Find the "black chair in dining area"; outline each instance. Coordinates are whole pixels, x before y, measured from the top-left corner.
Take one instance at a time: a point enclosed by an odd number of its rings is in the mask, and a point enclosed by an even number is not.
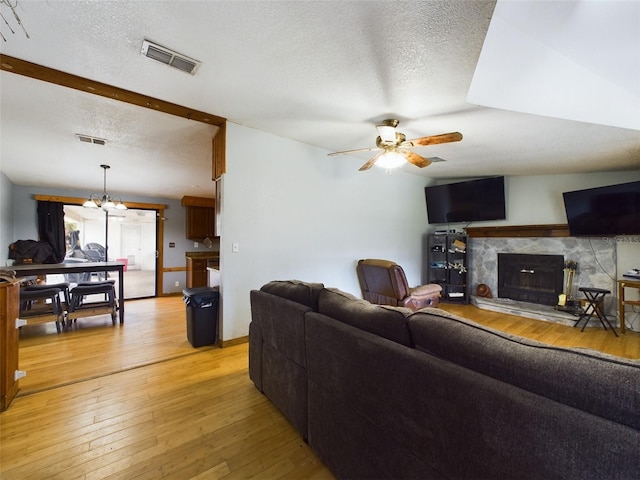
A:
[[[27,321],[27,325],[51,322],[55,322],[57,332],[61,333],[61,327],[65,325],[65,318],[70,299],[69,292],[69,284],[64,282],[55,284],[40,284],[26,285],[20,289],[20,310],[19,314],[20,318]]]
[[[115,291],[115,280],[107,280],[98,282],[82,282],[70,290],[71,299],[67,313],[67,326],[70,327],[72,323],[79,318],[99,315],[110,314],[112,319],[112,324],[115,325],[117,316],[118,304]]]

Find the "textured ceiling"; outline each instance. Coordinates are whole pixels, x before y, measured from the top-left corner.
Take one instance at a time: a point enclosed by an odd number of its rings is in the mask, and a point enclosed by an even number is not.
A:
[[[588,90],[569,96],[571,80],[560,77],[536,56],[521,55],[503,30],[532,39],[521,16],[529,8],[546,21],[531,44],[561,52],[564,58],[609,79],[623,77],[640,84],[637,62],[623,62],[624,71],[618,71],[621,56],[606,53],[625,51],[623,58],[640,58],[640,4],[636,2],[517,2],[521,8],[516,16],[500,2],[500,38],[482,51],[495,7],[494,1],[117,1],[47,1],[19,1],[17,11],[30,38],[24,35],[2,3],[0,10],[13,25],[15,34],[0,26],[7,41],[0,44],[1,53],[224,117],[230,121],[333,151],[373,146],[376,134],[373,125],[382,118],[397,117],[407,138],[459,131],[465,136],[459,143],[420,148],[417,153],[446,159],[427,168],[403,167],[404,172],[439,178],[583,172],[640,168],[640,139],[637,128],[620,128],[617,123],[561,113],[533,112],[495,97],[505,93],[520,99],[531,98],[520,83],[496,82],[507,68],[493,63],[501,47],[521,63],[517,69],[528,86],[554,89],[554,104],[571,97],[570,112],[599,92]],[[47,84],[2,71],[0,75],[0,168],[14,183],[100,189],[103,181],[99,163],[110,163],[109,190],[178,198],[184,195],[211,196],[210,174],[211,138],[214,128]],[[144,38],[203,62],[195,77],[168,67],[139,54]],[[618,32],[636,26],[625,44],[618,34],[585,43],[598,55],[583,55],[580,35],[593,37],[594,23],[600,31]],[[607,18],[590,18],[584,4],[609,4]],[[327,157],[327,162],[350,162],[356,170],[370,155]],[[105,148],[78,142],[76,132],[108,139]],[[475,73],[481,51],[494,81]],[[640,111],[637,89],[630,92],[631,111]],[[472,81],[481,101],[467,102]],[[606,58],[610,64],[591,66],[584,62]],[[559,35],[572,24],[570,39]],[[619,110],[614,104],[608,113],[615,119]],[[577,8],[547,8],[553,4]]]

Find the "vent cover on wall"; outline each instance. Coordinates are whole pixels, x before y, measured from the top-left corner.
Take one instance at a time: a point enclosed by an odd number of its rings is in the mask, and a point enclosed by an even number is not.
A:
[[[107,140],[99,138],[81,134],[76,134],[76,136],[81,142],[88,143],[92,143],[98,145],[105,145]]]
[[[198,69],[201,63],[188,57],[166,48],[148,41],[144,39],[141,52],[143,55],[188,73],[194,75]]]

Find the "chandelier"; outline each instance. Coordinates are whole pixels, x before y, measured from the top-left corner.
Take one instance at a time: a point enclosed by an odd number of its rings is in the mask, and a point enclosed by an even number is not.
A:
[[[102,197],[98,194],[91,194],[88,200],[82,206],[86,208],[101,208],[105,211],[115,210],[127,210],[126,206],[119,197],[115,200],[107,193],[106,178],[107,171],[110,167],[109,165],[103,164],[99,166],[104,170],[104,183]]]

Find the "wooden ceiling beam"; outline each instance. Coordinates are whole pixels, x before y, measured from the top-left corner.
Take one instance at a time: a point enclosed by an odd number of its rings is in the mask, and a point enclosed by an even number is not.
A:
[[[9,72],[77,90],[165,113],[219,127],[225,125],[226,119],[222,117],[199,111],[113,86],[29,62],[6,55],[0,54],[0,70]]]

